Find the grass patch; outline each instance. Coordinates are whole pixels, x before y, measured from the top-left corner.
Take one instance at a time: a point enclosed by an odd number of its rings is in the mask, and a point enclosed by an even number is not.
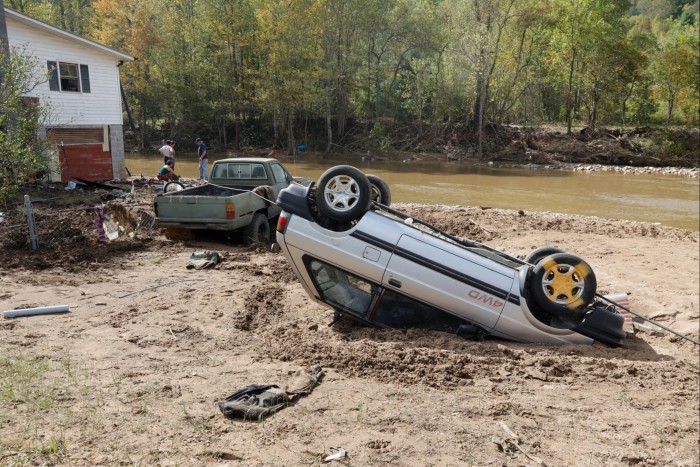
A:
[[[53,465],[60,462],[66,452],[66,444],[63,434],[50,433],[50,428],[43,418],[55,404],[57,399],[66,389],[66,385],[61,379],[50,376],[50,366],[46,360],[23,357],[5,357],[0,357],[0,465]]]

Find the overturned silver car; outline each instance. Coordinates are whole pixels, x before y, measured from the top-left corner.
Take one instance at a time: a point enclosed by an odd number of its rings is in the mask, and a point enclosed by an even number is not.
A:
[[[596,278],[590,266],[580,258],[551,247],[539,248],[522,260],[473,241],[451,235],[391,208],[389,188],[379,177],[367,175],[352,166],[336,166],[326,171],[315,185],[307,186],[292,184],[280,193],[276,204],[283,209],[277,227],[277,241],[306,291],[317,301],[334,309],[337,317],[346,316],[369,325],[392,328],[416,327],[454,333],[467,338],[496,337],[524,342],[589,344],[597,341],[612,347],[619,346],[624,335],[622,317],[596,299]]]

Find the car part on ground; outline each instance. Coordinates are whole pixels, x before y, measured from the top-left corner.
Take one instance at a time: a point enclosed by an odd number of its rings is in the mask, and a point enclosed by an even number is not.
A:
[[[371,185],[367,176],[353,166],[338,166],[328,170],[320,177],[318,185],[306,187],[291,185],[280,193],[277,203],[283,211],[277,226],[277,241],[300,281],[313,299],[335,310],[335,317],[347,316],[366,324],[386,328],[418,327],[454,333],[465,337],[480,338],[485,335],[526,342],[591,344],[595,339],[609,346],[619,346],[624,333],[622,329],[623,318],[595,300],[596,279],[589,265],[576,256],[553,249],[535,251],[528,258],[538,260],[535,265],[471,240],[451,235],[392,208],[370,200]]]

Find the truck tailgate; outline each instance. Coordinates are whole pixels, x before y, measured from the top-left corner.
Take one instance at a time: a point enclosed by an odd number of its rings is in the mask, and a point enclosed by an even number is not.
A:
[[[155,202],[158,222],[163,225],[170,223],[224,224],[229,224],[232,220],[226,216],[227,205],[234,204],[235,210],[235,201],[234,196],[249,192],[245,190],[230,188],[209,184],[201,186],[157,196]]]

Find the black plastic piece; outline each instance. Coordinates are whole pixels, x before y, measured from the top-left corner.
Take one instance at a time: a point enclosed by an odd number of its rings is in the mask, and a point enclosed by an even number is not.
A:
[[[311,212],[309,208],[307,197],[309,188],[296,184],[292,184],[279,192],[276,204],[283,210],[287,212],[304,218],[311,221],[313,220]]]
[[[584,316],[579,324],[571,328],[571,330],[600,342],[610,347],[619,347],[626,334],[623,328],[624,318],[619,314],[613,312],[603,306],[593,306]]]

